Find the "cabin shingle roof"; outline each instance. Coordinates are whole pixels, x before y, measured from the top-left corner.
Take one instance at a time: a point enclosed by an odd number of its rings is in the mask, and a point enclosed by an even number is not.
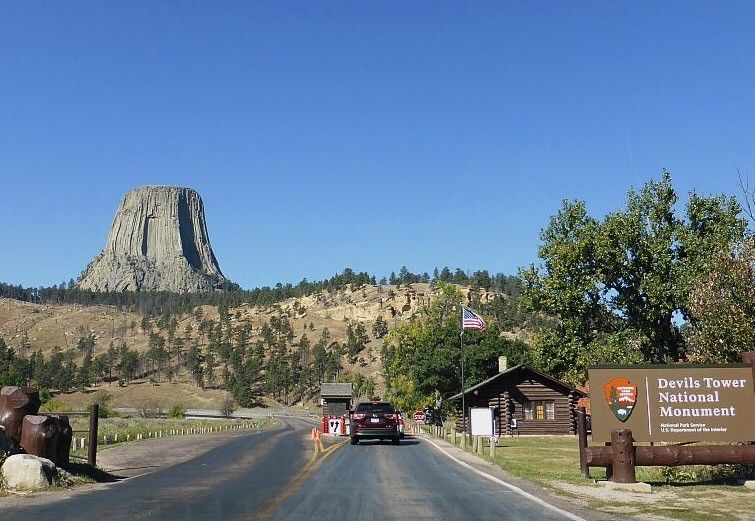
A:
[[[485,386],[494,381],[500,378],[509,376],[513,373],[521,370],[530,372],[540,376],[569,391],[575,392],[578,396],[582,397],[586,396],[586,393],[573,387],[568,384],[546,374],[542,373],[522,364],[519,364],[495,375],[465,390],[464,393],[466,395],[475,390]],[[457,393],[457,394],[449,398],[450,401],[461,399],[462,393]]]

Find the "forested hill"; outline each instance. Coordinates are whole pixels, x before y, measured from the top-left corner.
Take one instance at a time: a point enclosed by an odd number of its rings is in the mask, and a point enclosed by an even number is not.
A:
[[[93,294],[65,284],[61,287],[32,289],[2,285],[5,297],[0,304],[0,372],[0,385],[30,383],[65,392],[99,386],[107,382],[119,383],[118,392],[141,380],[161,385],[178,384],[196,389],[228,389],[241,405],[249,405],[265,395],[290,404],[316,397],[321,381],[353,381],[362,396],[384,393],[384,343],[390,330],[422,314],[438,297],[440,288],[447,285],[441,278],[466,281],[465,286],[453,285],[465,301],[508,332],[509,337],[526,336],[522,326],[525,319],[518,307],[521,284],[516,277],[492,276],[480,271],[468,276],[461,271],[437,270],[437,276],[411,274],[406,269],[383,280],[348,270],[326,281],[244,291],[190,295],[135,293]]]
[[[492,276],[487,270],[480,270],[470,273],[459,269],[435,268],[432,275],[426,272],[421,274],[413,273],[403,266],[397,274],[393,272],[379,279],[365,272],[356,272],[349,267],[330,278],[312,282],[305,278],[297,284],[279,283],[272,287],[267,286],[246,290],[235,284],[231,284],[223,291],[207,293],[129,292],[96,292],[79,289],[73,279],[56,285],[39,287],[27,287],[0,282],[0,297],[29,302],[48,304],[111,305],[126,310],[154,316],[163,315],[167,316],[184,313],[200,305],[208,305],[230,308],[243,304],[267,306],[292,298],[298,298],[324,291],[335,291],[367,285],[390,285],[397,286],[420,283],[434,284],[442,282],[500,293],[518,297],[522,290],[522,281],[518,276],[499,273]]]

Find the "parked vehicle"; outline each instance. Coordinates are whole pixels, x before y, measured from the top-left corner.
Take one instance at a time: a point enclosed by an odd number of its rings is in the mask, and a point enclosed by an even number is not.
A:
[[[432,408],[427,408],[424,410],[425,416],[425,424],[428,425],[438,426],[442,426],[442,418],[439,410]]]
[[[390,402],[362,402],[357,404],[351,415],[351,444],[356,445],[362,440],[367,439],[390,440],[394,444],[400,443],[399,416],[398,412]]]

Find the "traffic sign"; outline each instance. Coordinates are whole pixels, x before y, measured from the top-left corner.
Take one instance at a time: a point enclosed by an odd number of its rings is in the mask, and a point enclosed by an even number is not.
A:
[[[414,413],[414,420],[419,423],[424,423],[426,419],[426,414],[422,411],[418,411]]]

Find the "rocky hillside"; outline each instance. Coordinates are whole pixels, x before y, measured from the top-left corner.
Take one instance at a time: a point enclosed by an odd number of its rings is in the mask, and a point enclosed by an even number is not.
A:
[[[430,284],[417,283],[410,285],[366,285],[359,288],[346,288],[331,292],[323,291],[307,296],[285,300],[271,306],[255,306],[244,304],[227,310],[228,321],[234,329],[246,324],[250,331],[249,345],[253,345],[261,338],[263,327],[275,318],[285,318],[290,325],[293,339],[291,348],[304,333],[313,345],[327,327],[331,341],[346,345],[348,328],[363,324],[368,340],[363,349],[351,360],[345,355],[340,359],[344,371],[374,380],[377,393],[383,390],[381,351],[384,339],[373,333],[373,325],[381,318],[389,329],[418,312],[435,298],[436,292]],[[55,347],[73,352],[78,363],[83,355],[76,349],[79,339],[91,336],[94,340],[93,357],[105,353],[111,344],[126,346],[143,354],[148,350],[151,332],[168,339],[172,328],[175,336],[182,336],[186,346],[194,342],[202,349],[207,349],[208,339],[205,334],[208,323],[220,321],[219,308],[205,305],[179,316],[171,326],[153,318],[146,320],[140,313],[124,312],[113,306],[91,306],[36,304],[0,298],[0,336],[19,354],[27,357],[39,349],[47,358]],[[193,387],[191,374],[182,368],[174,379],[174,383],[183,385],[182,390]],[[195,386],[190,392],[195,396],[198,390]],[[118,394],[129,394],[127,387]],[[483,299],[491,298],[493,294],[484,294]],[[163,386],[166,379],[158,377]],[[223,371],[218,366],[216,375]],[[121,404],[129,404],[126,398]]]

